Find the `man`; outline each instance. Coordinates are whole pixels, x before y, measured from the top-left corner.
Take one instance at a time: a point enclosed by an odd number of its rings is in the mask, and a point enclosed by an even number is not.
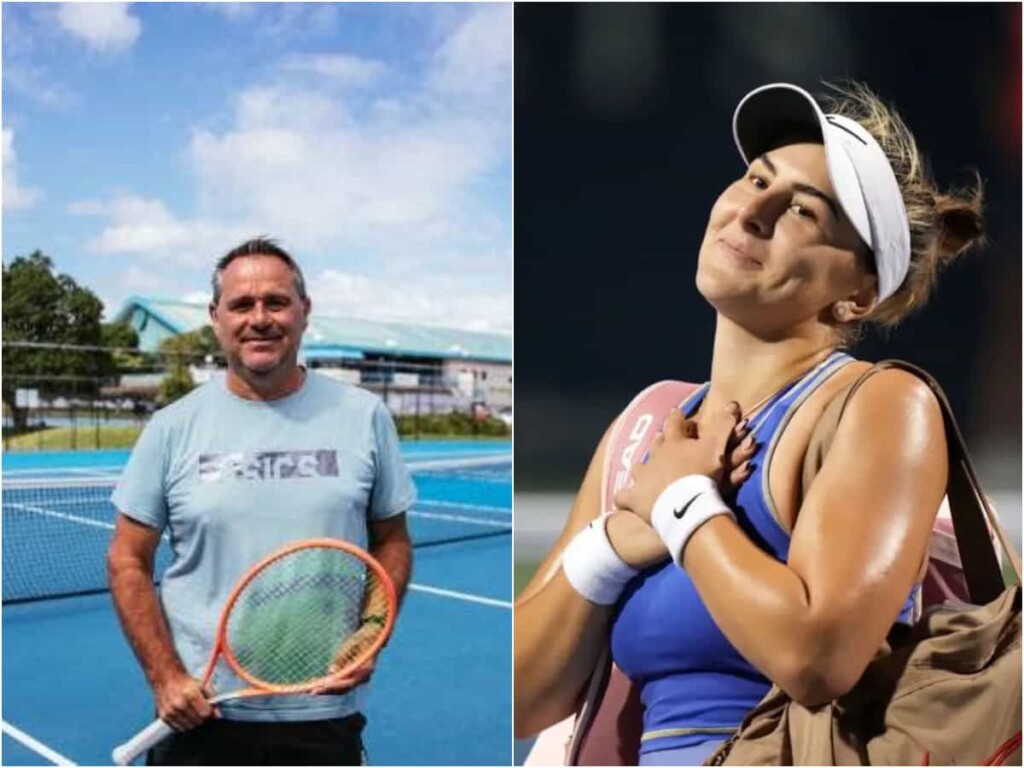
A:
[[[300,268],[274,241],[260,238],[242,244],[219,260],[212,278],[211,323],[228,362],[226,377],[208,383],[155,414],[138,441],[112,498],[120,513],[108,557],[111,592],[123,629],[153,689],[158,713],[177,732],[147,755],[150,765],[360,765],[364,716],[359,712],[372,664],[335,682],[320,695],[279,696],[227,702],[212,710],[197,680],[213,646],[217,619],[237,578],[264,555],[293,540],[330,535],[368,548],[392,577],[399,595],[405,592],[411,569],[411,548],[404,517],[416,494],[401,457],[394,423],[382,402],[371,393],[304,370],[296,359],[311,307]],[[163,531],[168,531],[174,558],[163,577],[159,598],[152,582],[154,557]],[[243,687],[226,671],[212,680],[219,691]]]

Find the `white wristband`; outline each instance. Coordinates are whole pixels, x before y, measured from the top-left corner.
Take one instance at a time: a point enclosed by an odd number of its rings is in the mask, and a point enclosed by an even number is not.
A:
[[[651,519],[652,526],[662,539],[677,566],[682,568],[683,554],[689,539],[698,528],[714,516],[726,514],[736,519],[731,510],[721,498],[716,483],[709,477],[702,475],[688,475],[673,482],[659,495],[652,510]]]
[[[600,605],[610,605],[615,603],[626,584],[640,571],[625,563],[617,554],[609,541],[605,527],[608,516],[602,514],[572,539],[563,554],[562,567],[568,581],[576,591],[590,602]]]

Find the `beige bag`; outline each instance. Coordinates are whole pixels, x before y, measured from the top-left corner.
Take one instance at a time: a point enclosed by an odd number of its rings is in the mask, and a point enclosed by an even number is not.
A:
[[[871,374],[889,366],[909,370],[929,384],[942,406],[949,452],[948,498],[951,516],[968,589],[974,606],[955,602],[933,607],[911,628],[896,627],[850,694],[813,710],[794,703],[776,686],[745,719],[735,735],[705,763],[709,765],[1021,765],[1021,608],[1020,561],[1007,540],[981,489],[947,399],[938,384],[925,372],[900,361],[886,361],[871,368],[851,388],[832,419],[822,418],[826,430],[821,436],[824,449],[852,392]],[[994,530],[1012,568],[1016,583],[1006,588],[989,532]]]

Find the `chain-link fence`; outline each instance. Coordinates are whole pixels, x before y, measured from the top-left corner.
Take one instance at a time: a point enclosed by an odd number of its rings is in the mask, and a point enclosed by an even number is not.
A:
[[[125,449],[132,446],[151,415],[160,407],[224,373],[225,363],[221,355],[178,353],[147,353],[122,348],[49,344],[34,342],[3,342],[3,446],[5,451]],[[307,360],[307,366],[318,373],[370,390],[382,398],[394,416],[402,437],[445,436],[510,436],[512,395],[511,365],[475,364],[471,361],[418,362],[399,359],[348,359],[338,362]]]

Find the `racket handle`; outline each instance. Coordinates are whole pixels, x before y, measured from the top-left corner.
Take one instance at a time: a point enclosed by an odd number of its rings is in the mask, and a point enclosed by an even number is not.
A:
[[[157,719],[126,742],[113,750],[113,761],[115,765],[122,766],[130,765],[136,758],[165,739],[174,732],[174,729],[162,720]]]

